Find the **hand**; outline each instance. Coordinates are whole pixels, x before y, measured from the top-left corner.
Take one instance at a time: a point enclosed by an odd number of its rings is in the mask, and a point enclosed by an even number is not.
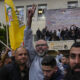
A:
[[[36,5],[32,5],[32,8],[28,10],[28,16],[27,27],[28,25],[30,29],[31,28],[32,18],[34,14],[36,9]]]
[[[5,51],[6,52],[10,51],[9,47],[8,49],[7,47]]]
[[[12,50],[12,56],[15,56],[15,50]]]
[[[32,19],[32,18],[34,14],[36,9],[36,5],[33,4],[31,9],[28,10],[28,18],[31,19]]]

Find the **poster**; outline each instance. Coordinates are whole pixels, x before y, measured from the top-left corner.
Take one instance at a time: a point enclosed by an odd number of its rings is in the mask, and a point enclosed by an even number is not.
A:
[[[46,18],[46,25],[49,31],[57,30],[60,29],[65,28],[67,28],[65,27],[70,28],[70,26],[74,24],[78,27],[80,27],[80,8],[76,8],[72,9],[51,9],[47,10],[45,14]]]

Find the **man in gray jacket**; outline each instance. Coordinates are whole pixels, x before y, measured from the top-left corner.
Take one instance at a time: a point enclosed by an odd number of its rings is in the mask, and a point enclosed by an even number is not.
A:
[[[34,50],[33,43],[33,37],[31,28],[32,18],[34,14],[36,8],[34,4],[31,9],[28,10],[28,15],[27,26],[24,32],[24,46],[28,49],[30,58],[30,63],[31,63],[30,67],[29,76],[29,80],[43,80],[44,76],[43,77],[43,72],[41,66],[41,62],[44,56],[45,56],[48,49],[48,46],[46,41],[44,40],[38,40],[36,43],[35,49]]]

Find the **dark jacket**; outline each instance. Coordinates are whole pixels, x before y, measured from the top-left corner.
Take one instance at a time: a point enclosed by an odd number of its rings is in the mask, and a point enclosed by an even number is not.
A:
[[[29,71],[28,68],[25,68],[24,71],[21,72],[18,65],[14,62],[13,63],[4,66],[4,67],[0,69],[0,80],[29,80]],[[22,73],[22,76],[21,76]],[[22,77],[23,76],[23,77]]]
[[[54,74],[53,74],[50,80],[63,80],[63,75],[62,75],[60,70],[59,70]]]

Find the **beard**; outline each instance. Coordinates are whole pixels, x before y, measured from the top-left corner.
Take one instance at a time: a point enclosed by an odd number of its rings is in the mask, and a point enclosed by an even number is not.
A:
[[[38,56],[42,57],[46,55],[48,50],[46,50],[42,52],[40,53],[41,52],[37,52]]]
[[[44,80],[50,80],[48,78],[44,78]]]
[[[15,62],[19,65],[25,65],[25,63],[22,63],[18,61]]]
[[[23,66],[26,65],[27,60],[24,61],[24,59],[21,59],[21,60],[16,60],[16,62],[18,65],[23,65]],[[21,61],[22,60],[22,61]]]
[[[75,72],[71,75],[71,79],[69,80],[80,80],[80,72]]]
[[[50,78],[46,76],[45,76],[44,80],[50,80]]]
[[[75,72],[80,72],[80,66],[80,64],[76,64],[73,68],[74,73]],[[79,69],[78,71],[75,70],[78,69]]]
[[[67,75],[66,73],[65,78],[64,80],[80,80],[80,71],[75,71],[75,69],[80,69],[80,65],[75,65],[72,70],[70,67],[67,71]]]

